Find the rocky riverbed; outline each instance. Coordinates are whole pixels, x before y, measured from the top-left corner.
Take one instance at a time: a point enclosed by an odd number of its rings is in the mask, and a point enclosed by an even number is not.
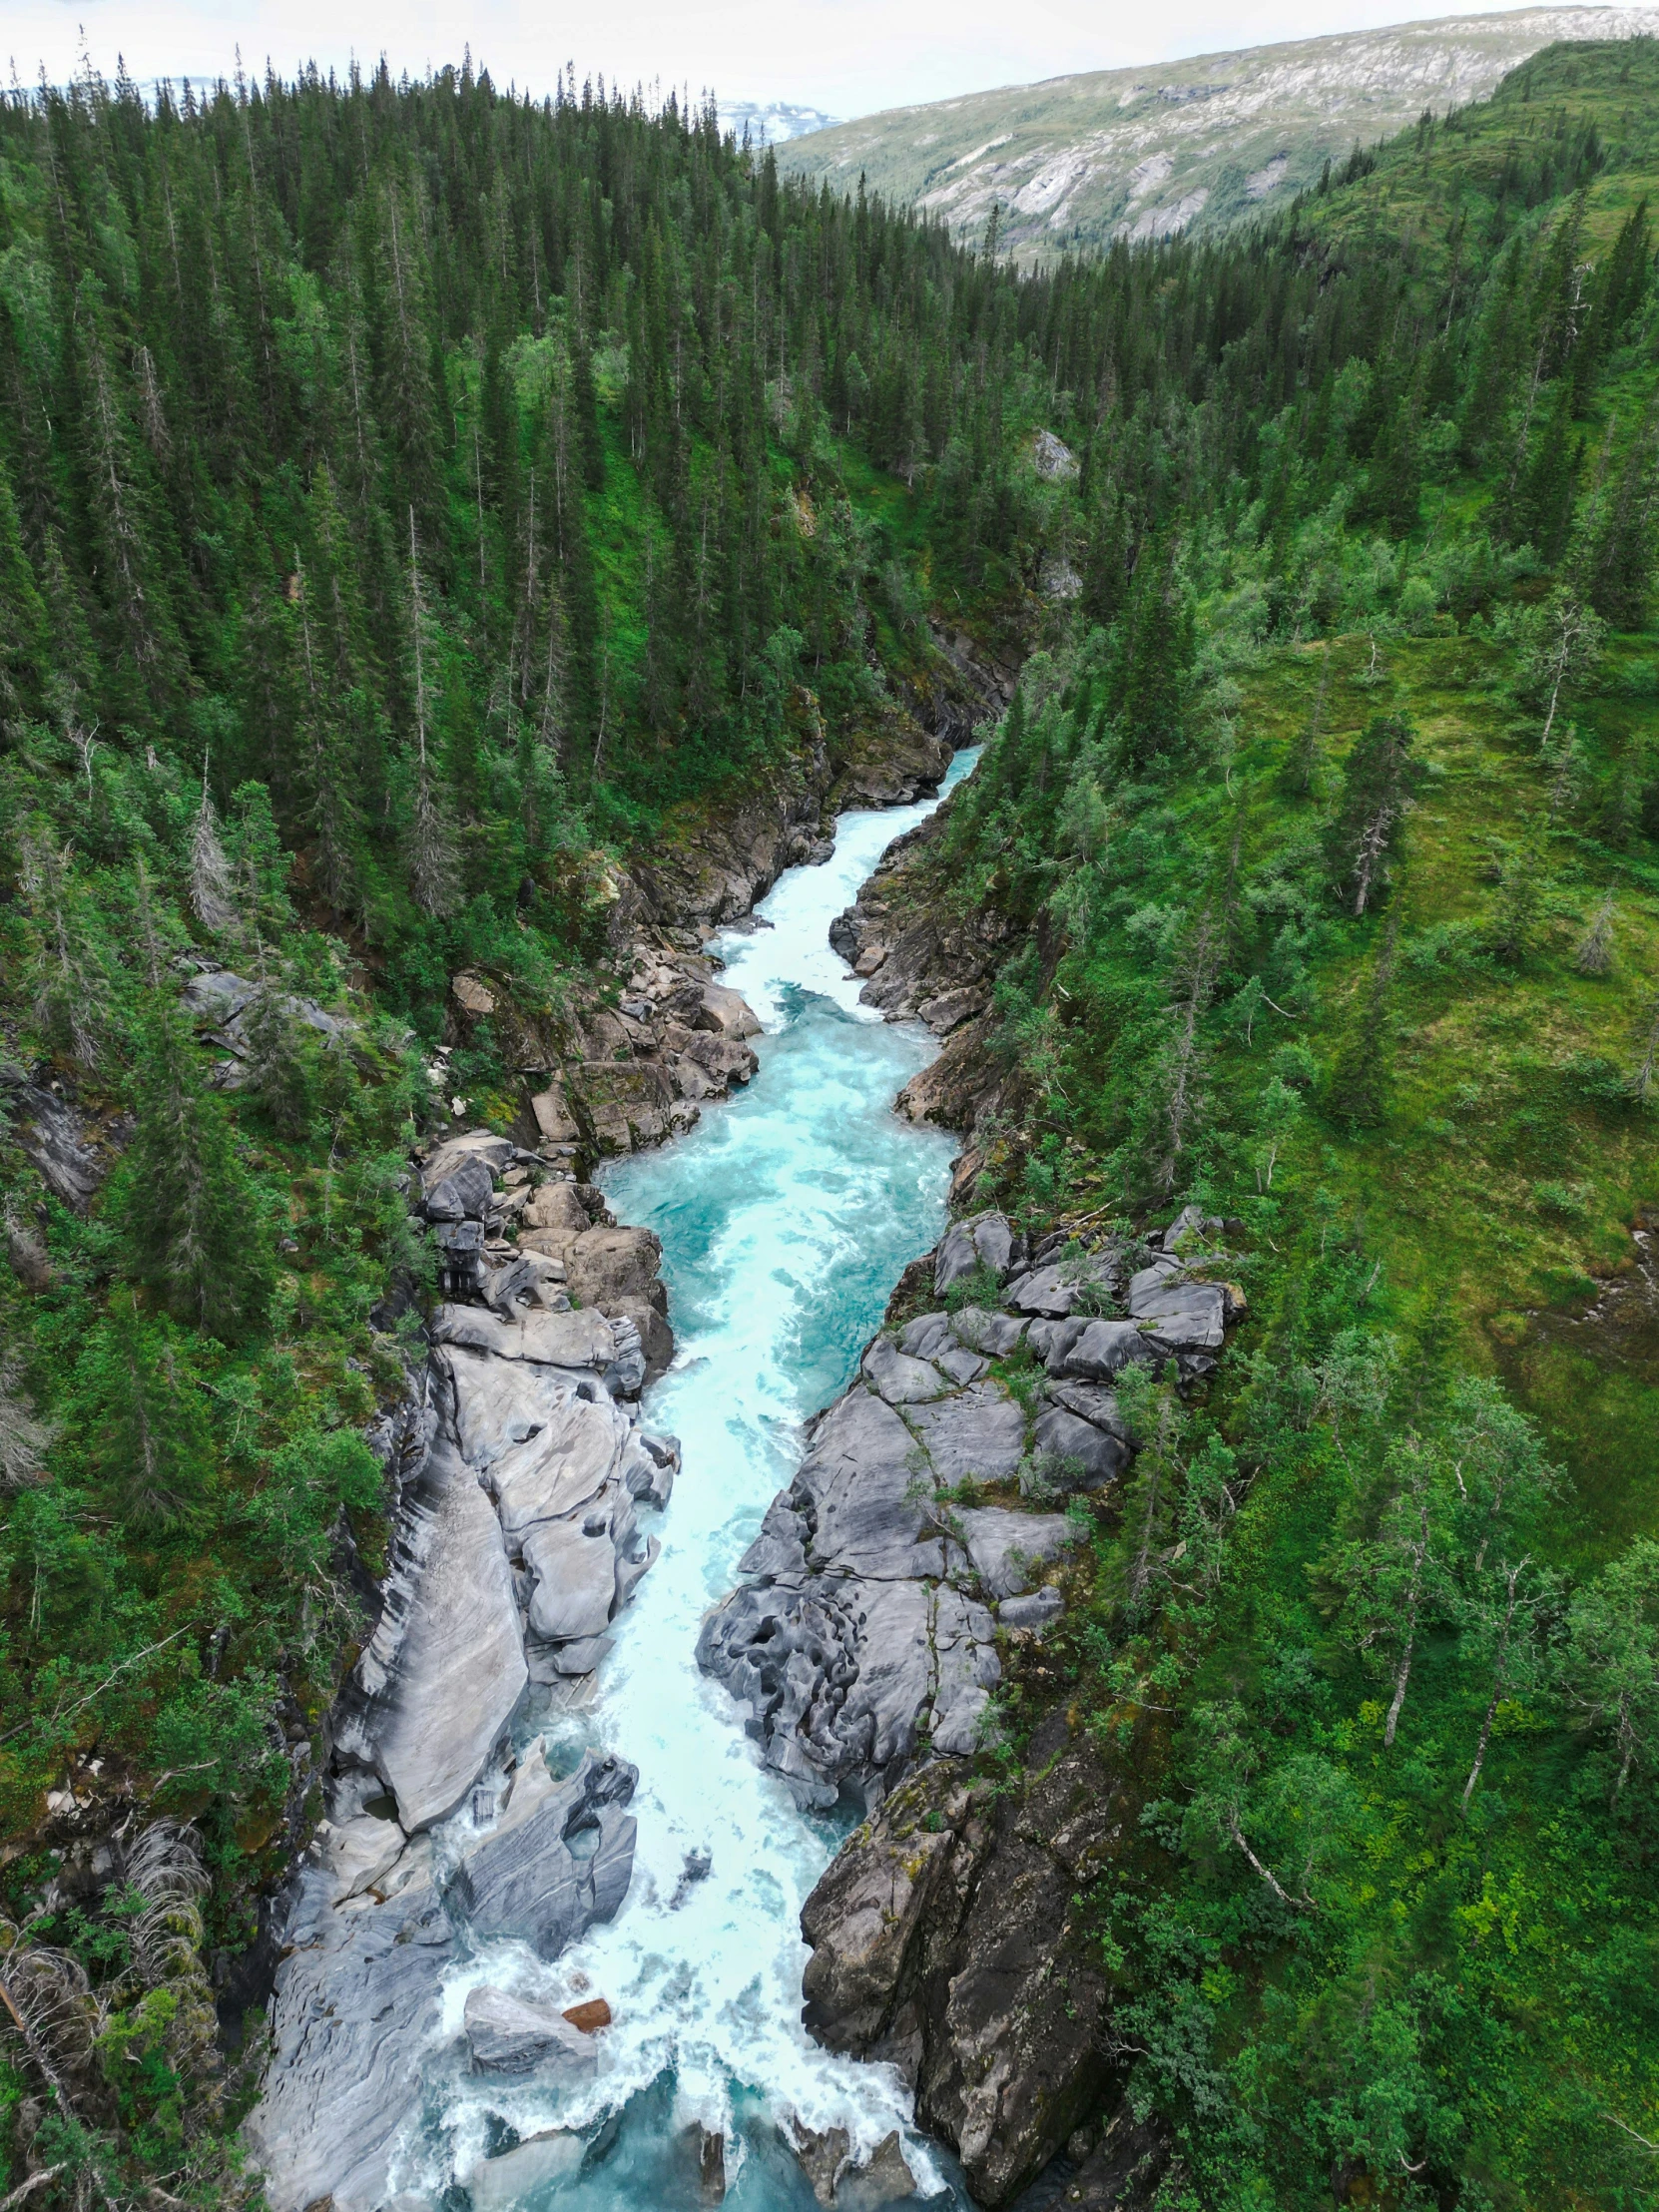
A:
[[[1077,1895],[1117,1837],[1124,1792],[1096,1746],[1061,1712],[1043,1722],[1014,1793],[975,1784],[972,1755],[996,1742],[994,1698],[1005,1654],[1040,1637],[1063,1612],[1066,1554],[1091,1528],[1061,1509],[1074,1496],[1109,1510],[1136,1451],[1112,1384],[1129,1365],[1168,1366],[1192,1382],[1210,1372],[1244,1306],[1221,1241],[1226,1226],[1189,1208],[1142,1243],[1055,1234],[1031,1246],[995,1211],[955,1223],[931,1260],[932,1308],[883,1332],[864,1355],[859,1382],[814,1425],[808,1454],[742,1562],[751,1578],[709,1616],[698,1655],[748,1709],[750,1730],[804,1806],[827,1807],[850,1795],[868,1815],[806,1902],[808,2025],[830,2048],[895,2064],[916,2093],[916,2120],[955,2149],[977,2202],[1003,2206],[1067,2149],[1075,2155],[1067,2202],[1133,2206],[1167,2164],[1160,2138],[1121,2115],[1103,2135],[1088,2126],[1111,2097],[1113,2041],[1096,1934],[1077,1918]]]
[[[599,1665],[610,1627],[659,1553],[639,1521],[668,1502],[679,1446],[640,1424],[637,1393],[672,1354],[653,1236],[616,1227],[599,1196],[502,1137],[478,1129],[443,1140],[420,1163],[415,1205],[437,1246],[445,1298],[429,1324],[431,1351],[416,1390],[376,1434],[398,1492],[395,1542],[377,1624],[336,1708],[322,1822],[283,1903],[272,2012],[275,2057],[249,2134],[278,2212],[331,2197],[333,2212],[372,2212],[388,2200],[392,2153],[410,2121],[410,2096],[441,2029],[444,1978],[474,1942],[509,1934],[549,1960],[625,1898],[633,1865],[635,1769],[618,1758],[592,1758],[556,1779],[543,1736],[515,1737],[512,1724]],[[568,2019],[468,2015],[471,2062],[486,2071],[593,2067],[590,2039]]]

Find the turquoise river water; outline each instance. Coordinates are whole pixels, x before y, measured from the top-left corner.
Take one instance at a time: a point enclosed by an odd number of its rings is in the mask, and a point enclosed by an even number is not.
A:
[[[631,1891],[619,1915],[549,1968],[507,1943],[471,1959],[446,1993],[456,2029],[468,1986],[492,1978],[561,1997],[604,1994],[614,2009],[596,2082],[563,2096],[528,2088],[482,2103],[460,2083],[433,2125],[452,2173],[541,2128],[603,2128],[580,2173],[534,2183],[513,2206],[648,2212],[699,2203],[696,2124],[724,2135],[728,2206],[735,2212],[806,2212],[814,2197],[779,2128],[844,2126],[866,2150],[897,2126],[923,2202],[966,2203],[941,2153],[909,2132],[909,2096],[893,2069],[831,2057],[802,2030],[800,1908],[839,1840],[835,1825],[804,1816],[760,1762],[732,1699],[698,1671],[693,1654],[704,1613],[730,1587],[769,1502],[800,1460],[803,1423],[846,1385],[901,1268],[942,1232],[952,1139],[895,1116],[893,1094],[935,1051],[924,1032],[886,1024],[857,1004],[858,983],[828,943],[828,930],[892,839],[932,811],[921,804],[840,817],[832,859],[789,871],[756,911],[767,926],[718,939],[726,974],[765,1023],[758,1076],[680,1142],[611,1165],[603,1180],[616,1216],[660,1235],[678,1354],[646,1402],[649,1425],[682,1438],[684,1471],[658,1526],[664,1549],[623,1618],[586,1703],[542,1723],[571,1766],[588,1745],[615,1751],[638,1766],[638,1848]],[[684,1882],[688,1855],[708,1853],[707,1879]],[[946,789],[973,766],[967,751],[953,762]]]

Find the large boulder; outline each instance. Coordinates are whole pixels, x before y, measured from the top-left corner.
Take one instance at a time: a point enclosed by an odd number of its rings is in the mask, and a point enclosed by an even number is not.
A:
[[[916,2091],[916,2120],[956,2148],[974,2201],[994,2211],[1010,2203],[1109,2098],[1107,1983],[1088,1896],[1125,1823],[1123,1792],[1086,1732],[1072,1736],[1062,1715],[1053,1715],[1034,1734],[1021,1789],[995,1799],[973,1791],[957,1761],[932,1762],[902,1784],[841,1850],[805,1904],[801,1929],[814,1953],[804,1976],[807,2027],[831,2049],[894,2062]]]
[[[961,1509],[955,1517],[973,1565],[987,1591],[999,1600],[1021,1595],[1042,1580],[1043,1573],[1076,1538],[1072,1527],[1063,1516],[1030,1514],[997,1507]]]
[[[467,1993],[462,2024],[473,2066],[482,2072],[518,2077],[548,2067],[562,2079],[578,2079],[594,2074],[597,2063],[597,2047],[592,2037],[582,2033],[552,2008],[526,2002],[490,1984],[478,1984]]]
[[[636,1822],[626,1810],[638,1780],[638,1770],[623,1760],[588,1753],[575,1774],[557,1782],[548,1768],[542,1739],[535,1739],[522,1753],[505,1807],[495,1826],[465,1848],[446,1889],[446,1902],[463,1917],[474,1940],[515,1937],[549,1960],[596,1922],[611,1920],[627,1893],[636,1841]]]
[[[1005,1216],[996,1212],[989,1212],[953,1224],[937,1247],[934,1271],[935,1294],[942,1297],[953,1284],[980,1268],[988,1269],[1000,1282],[1008,1273],[1015,1249],[1014,1234]]]

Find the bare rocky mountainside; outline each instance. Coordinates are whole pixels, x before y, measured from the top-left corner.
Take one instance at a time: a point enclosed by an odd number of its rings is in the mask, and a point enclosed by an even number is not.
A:
[[[964,241],[982,243],[995,207],[1000,245],[1021,260],[1122,238],[1140,242],[1232,226],[1318,183],[1324,166],[1408,127],[1428,108],[1437,115],[1487,96],[1505,73],[1551,42],[1632,37],[1659,33],[1659,11],[1650,8],[1566,7],[1422,22],[1206,56],[1153,67],[1080,74],[879,114],[806,136],[780,150],[780,166],[845,190],[862,174],[871,190],[942,216]]]

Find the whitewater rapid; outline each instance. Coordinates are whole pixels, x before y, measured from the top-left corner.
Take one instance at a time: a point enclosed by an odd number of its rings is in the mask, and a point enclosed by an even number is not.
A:
[[[534,1719],[570,1768],[588,1747],[618,1754],[640,1769],[633,1885],[621,1913],[550,1966],[515,1942],[486,1946],[449,1979],[444,2029],[458,2034],[467,1989],[490,1980],[528,1997],[605,1997],[613,2009],[595,2081],[575,2091],[451,2082],[424,2115],[428,2152],[460,2175],[513,2136],[592,2127],[608,2114],[615,2142],[577,2178],[545,2184],[517,2200],[526,2208],[578,2201],[586,2212],[645,2212],[697,2198],[685,2144],[695,2123],[724,2136],[728,2203],[740,2212],[779,2212],[815,2201],[778,2125],[843,2126],[865,2151],[897,2126],[922,2199],[965,2202],[936,2150],[908,2133],[910,2097],[894,2069],[832,2057],[802,2029],[800,1909],[839,1840],[834,1825],[801,1815],[783,1784],[764,1770],[731,1698],[699,1672],[693,1654],[704,1613],[738,1579],[738,1561],[802,1456],[804,1423],[846,1385],[903,1264],[935,1242],[944,1225],[951,1138],[898,1119],[891,1098],[936,1050],[923,1032],[887,1025],[857,1002],[858,985],[827,934],[890,842],[933,811],[931,803],[840,817],[830,860],[790,870],[756,910],[762,926],[717,940],[731,984],[764,1021],[758,1076],[679,1143],[612,1164],[602,1176],[613,1212],[661,1237],[678,1354],[645,1402],[649,1425],[682,1438],[684,1471],[658,1526],[664,1551],[616,1628],[616,1644],[578,1706]],[[971,769],[975,753],[953,762],[945,791]]]

